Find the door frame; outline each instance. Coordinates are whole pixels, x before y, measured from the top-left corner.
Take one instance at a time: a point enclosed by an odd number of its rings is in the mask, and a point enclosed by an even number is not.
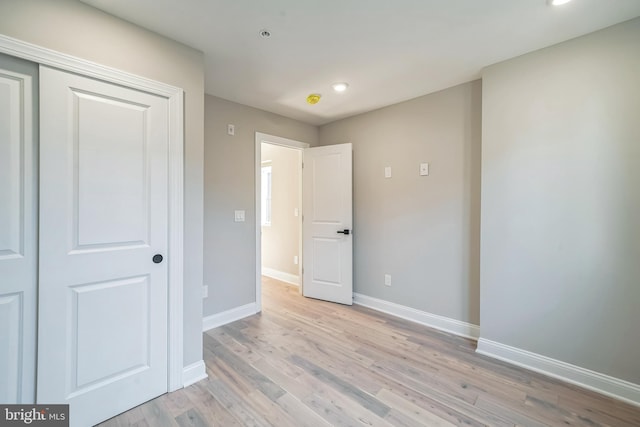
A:
[[[262,160],[261,151],[261,146],[262,142],[298,150],[303,152],[305,148],[309,148],[310,144],[290,139],[258,132],[255,132],[255,215],[256,237],[255,241],[256,253],[256,283],[256,312],[262,312],[262,283],[261,279],[262,273],[261,251],[262,241],[260,208],[261,206],[261,164]],[[300,254],[298,262],[298,266],[300,281],[300,290],[302,290],[303,283],[302,278],[302,209],[301,210],[299,220],[300,233],[299,234],[299,248]],[[302,176],[300,173],[299,194],[299,200],[302,201]]]
[[[184,197],[183,176],[184,141],[183,104],[183,90],[179,88],[49,49],[0,34],[0,52],[52,67],[147,92],[166,98],[169,105],[169,116],[168,207],[169,213],[168,228],[168,296],[168,391],[175,391],[183,386],[183,230],[183,201]]]

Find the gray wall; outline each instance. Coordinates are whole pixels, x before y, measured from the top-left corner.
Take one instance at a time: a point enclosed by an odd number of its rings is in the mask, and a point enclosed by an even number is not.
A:
[[[1,0],[0,5],[0,33],[28,42],[162,82],[183,88],[185,92],[185,213],[184,340],[184,366],[202,359],[201,313],[203,204],[203,98],[204,94],[203,55],[199,52],[104,13],[82,3],[70,0]]]
[[[299,277],[299,265],[294,264],[293,256],[300,256],[300,244],[301,232],[300,216],[294,217],[294,209],[298,208],[299,216],[302,211],[300,196],[301,188],[301,173],[302,151],[267,143],[262,143],[262,161],[269,161],[272,168],[272,205],[271,226],[262,226],[262,267]]]
[[[479,324],[479,210],[481,111],[481,82],[475,81],[368,113],[325,125],[320,128],[320,145],[353,142],[354,162],[354,292],[474,324]],[[430,176],[419,176],[419,165],[422,161],[430,164]],[[384,286],[384,273],[392,274],[392,287]],[[392,166],[392,178],[384,179],[384,166]]]
[[[568,42],[492,66],[483,73],[483,93],[481,321],[482,337],[640,384],[640,261],[640,24],[640,18]]]
[[[208,316],[250,303],[255,302],[255,234],[255,131],[296,140],[316,146],[318,139],[318,129],[314,126],[281,116],[211,96],[205,95],[205,102],[205,268],[204,272],[205,284],[209,286],[209,296],[204,302],[204,315]],[[234,210],[246,210],[246,222],[234,223]],[[227,124],[235,124],[235,136],[227,136]]]

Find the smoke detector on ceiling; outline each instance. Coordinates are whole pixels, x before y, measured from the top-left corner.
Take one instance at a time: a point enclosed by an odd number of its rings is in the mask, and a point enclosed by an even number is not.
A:
[[[315,105],[316,104],[320,101],[321,97],[321,94],[314,93],[312,94],[311,94],[306,98],[306,102],[311,105]]]

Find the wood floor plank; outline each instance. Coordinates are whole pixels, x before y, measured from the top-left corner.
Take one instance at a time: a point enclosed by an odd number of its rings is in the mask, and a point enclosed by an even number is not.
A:
[[[331,424],[298,399],[291,394],[287,393],[279,398],[277,403],[282,407],[285,412],[291,416],[295,420],[297,420],[297,427],[330,427]]]
[[[261,427],[270,425],[260,414],[256,413],[254,409],[243,400],[245,396],[242,397],[235,393],[224,382],[217,379],[210,379],[206,384],[214,398],[222,404],[234,417],[238,419],[243,426]]]
[[[229,328],[223,328],[225,327],[219,329],[216,333],[212,333],[209,335],[205,334],[205,342],[206,344],[209,337],[213,337],[226,346],[234,353],[243,355],[245,359],[252,361],[258,359],[262,356],[253,352],[250,345],[246,340],[242,332]],[[239,342],[240,338],[244,342]]]
[[[457,425],[485,425],[505,427],[511,427],[515,424],[508,421],[499,414],[493,413],[477,407],[463,400],[422,384],[419,391],[414,389],[405,383],[405,378],[398,378],[398,382],[394,384],[390,382],[389,391],[397,394],[408,400],[416,405],[425,409],[432,413]]]
[[[203,384],[208,381],[201,381],[201,382],[185,388],[185,392],[188,396],[193,405],[203,417],[208,426],[223,426],[228,427],[242,426],[241,422],[235,417],[217,400],[213,396],[207,387]]]
[[[338,426],[357,426],[394,427],[390,423],[377,415],[371,412],[365,410],[355,402],[347,398],[337,398],[334,393],[329,389],[325,389],[323,394],[313,394],[304,399],[307,404],[319,414],[328,420],[331,425]]]
[[[480,396],[475,406],[492,413],[499,413],[500,416],[517,425],[525,425],[531,427],[544,427],[549,424],[544,423],[537,419],[533,418],[523,413],[512,406],[504,405],[485,396]],[[565,422],[559,419],[558,422]]]
[[[280,385],[287,393],[285,394],[291,394],[299,398],[306,397],[311,392],[304,382],[299,380],[305,373],[298,374],[294,376],[289,375],[285,370],[272,365],[273,361],[272,360],[268,361],[263,359],[255,363],[256,368],[261,370],[264,374]],[[278,366],[283,366],[283,363],[279,363]]]
[[[168,393],[162,396],[157,399],[158,404],[162,405],[169,413],[174,418],[181,415],[187,411],[192,408],[192,404],[189,398],[184,389],[176,391],[172,393]]]
[[[164,405],[163,406],[158,399],[147,402],[139,407],[144,415],[144,419],[143,421],[152,426],[156,427],[179,427],[178,424]]]
[[[474,341],[435,330],[360,306],[346,306],[303,298],[297,288],[269,278],[263,278],[263,312],[203,333],[205,363],[209,378],[188,387],[155,399],[103,423],[101,427],[272,426],[318,427],[339,426],[431,426],[500,427],[527,426],[640,427],[640,408],[555,379],[477,354]]]
[[[263,375],[249,364],[236,355],[231,352],[221,344],[220,346],[215,347],[214,353],[214,357],[219,359],[226,363],[230,368],[243,377],[248,380],[251,386],[259,390],[273,401],[275,401],[286,392],[279,386]]]
[[[258,392],[254,392],[247,395],[249,401],[256,412],[260,413],[263,418],[272,426],[293,427],[298,427],[298,422],[293,418],[279,405],[278,401],[273,401],[265,396],[264,394]]]
[[[290,359],[293,363],[301,367],[320,380],[331,387],[336,389],[343,395],[356,401],[365,408],[379,416],[383,417],[390,411],[389,407],[378,400],[374,397],[364,392],[319,366],[316,365],[303,358],[293,354]]]
[[[407,418],[412,421],[427,424],[434,427],[453,427],[454,424],[428,411],[397,395],[392,393],[387,390],[383,389],[377,396],[391,408],[395,408],[392,411],[401,413],[405,416],[401,418],[396,415],[399,422],[403,418],[403,423],[407,423]]]
[[[310,408],[327,421],[329,425],[337,427],[342,426],[354,426],[359,424],[358,421],[347,414],[340,408],[328,402],[321,397],[314,394],[311,394],[303,399],[303,402]]]
[[[563,408],[572,412],[584,425],[588,425],[625,426],[640,426],[640,410],[634,410],[634,407],[622,403],[606,397],[602,397],[593,393],[583,396],[572,394],[562,394],[559,398],[559,407]]]
[[[207,427],[208,423],[204,419],[197,409],[191,408],[183,413],[176,417],[176,421],[177,421],[180,427]]]

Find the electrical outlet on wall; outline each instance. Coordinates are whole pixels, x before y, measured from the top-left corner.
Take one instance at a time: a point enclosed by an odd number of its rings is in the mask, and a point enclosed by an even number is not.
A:
[[[385,274],[384,277],[384,285],[390,287],[391,285],[391,275],[389,274]]]
[[[203,298],[207,298],[208,296],[208,286],[204,285],[206,286],[201,287],[204,289],[202,289],[203,295],[202,293]]]
[[[295,265],[298,265],[299,262],[298,257],[296,254],[293,258],[293,261]]]

